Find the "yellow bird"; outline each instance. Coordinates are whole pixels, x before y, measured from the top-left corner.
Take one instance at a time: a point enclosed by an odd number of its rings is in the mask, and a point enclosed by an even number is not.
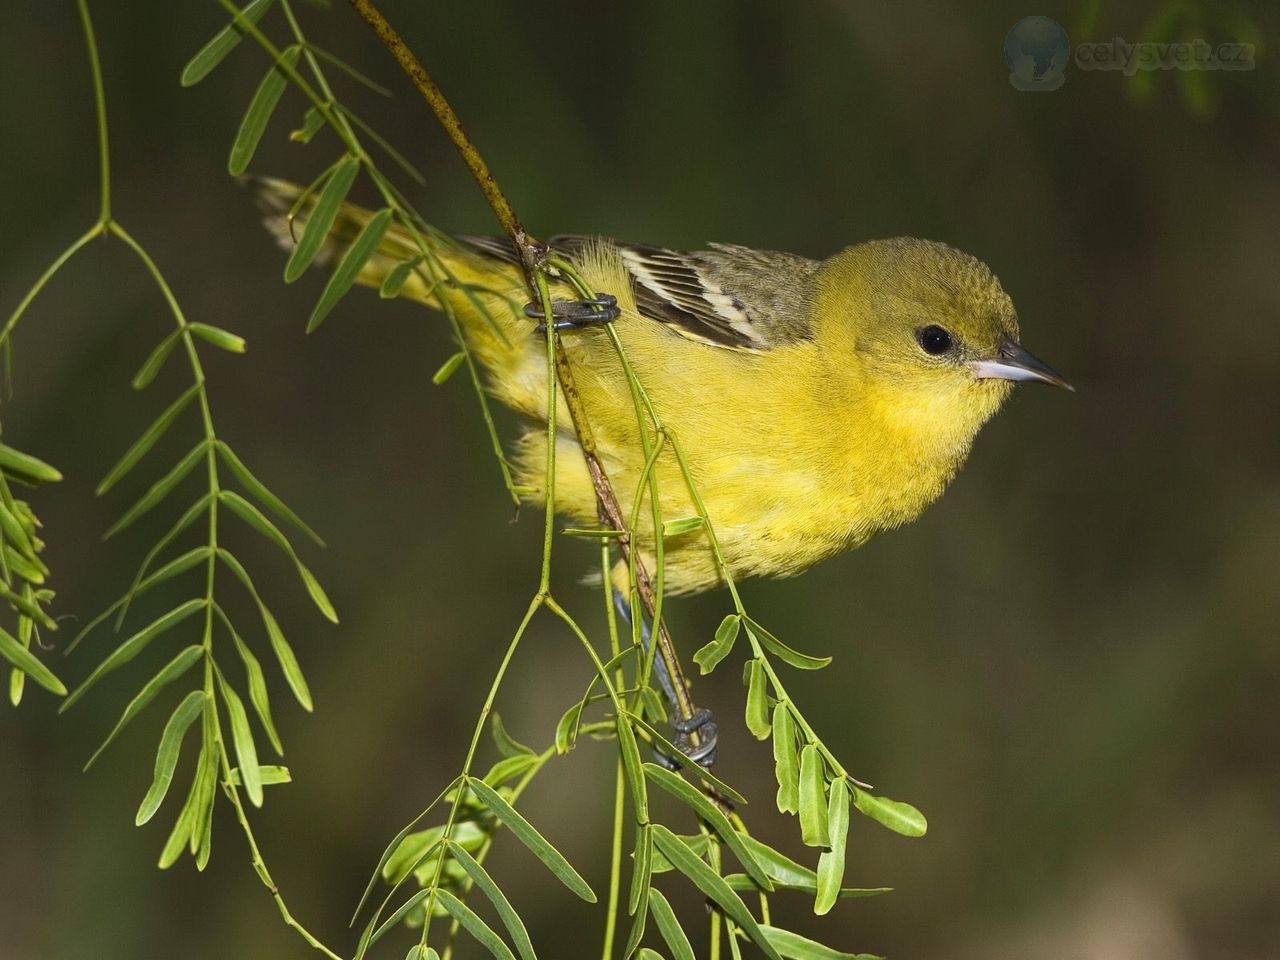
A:
[[[734,578],[791,575],[913,519],[941,493],[965,461],[978,431],[1009,396],[1012,380],[1034,380],[1071,388],[1059,375],[1020,346],[1014,305],[986,264],[944,244],[907,237],[852,245],[824,261],[716,243],[699,252],[680,252],[599,238],[559,237],[550,242],[595,289],[615,295],[620,312],[615,329],[660,418],[679,439]],[[496,397],[533,421],[517,442],[512,460],[530,501],[545,502],[547,379],[544,341],[535,321],[512,307],[528,299],[512,248],[505,240],[463,237],[459,244],[430,241],[453,281],[430,285],[413,273],[399,294],[438,309],[447,297]],[[597,324],[562,335],[603,464],[627,511],[645,463],[631,397],[616,351]],[[556,508],[582,527],[598,525],[596,497],[562,401],[555,478]],[[698,593],[723,582],[705,534],[696,530],[665,539],[665,584],[669,593]],[[290,227],[287,215],[300,191],[292,184],[266,179],[258,184],[268,226],[287,249],[305,225],[315,201],[305,201]],[[678,464],[668,448],[656,463],[661,512],[667,520],[696,514]],[[378,287],[396,265],[417,256],[410,236],[393,227],[359,274],[358,282]],[[338,214],[318,261],[332,265],[373,214],[346,204]],[[654,530],[646,508],[636,545],[652,571]],[[573,298],[568,285],[556,285],[552,297]],[[486,304],[488,320],[460,285]]]

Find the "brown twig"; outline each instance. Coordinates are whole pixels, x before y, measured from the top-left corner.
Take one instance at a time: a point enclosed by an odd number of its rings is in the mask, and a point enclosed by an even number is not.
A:
[[[545,273],[547,248],[527,232],[477,149],[464,130],[455,112],[423,66],[371,0],[350,0],[351,5],[373,30],[425,100],[466,163],[518,255],[532,301],[539,302],[537,274]],[[624,514],[599,457],[596,442],[565,350],[553,329],[557,378],[579,442],[604,522],[620,534],[616,539],[625,560],[632,562],[632,545]],[[680,717],[688,721],[695,712],[688,685],[665,624],[658,621],[655,631],[661,656],[672,681]],[[637,555],[634,559],[637,587],[643,607],[653,623],[656,605],[652,581],[642,559]],[[541,304],[544,316],[551,318],[550,304]],[[695,732],[689,736],[694,746],[699,743]],[[661,530],[655,529],[655,536],[661,536]]]

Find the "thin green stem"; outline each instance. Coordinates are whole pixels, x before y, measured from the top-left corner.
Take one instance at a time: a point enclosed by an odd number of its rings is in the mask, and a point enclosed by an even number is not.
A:
[[[100,210],[98,224],[105,224],[111,218],[111,186],[108,129],[106,110],[105,92],[95,34],[86,0],[76,0],[80,15],[87,48],[94,91],[99,153],[100,193]]]
[[[320,113],[342,140],[347,149],[363,161],[368,161],[367,156],[344,122],[336,116],[331,106],[332,96],[323,95],[308,83],[299,70],[284,58],[281,51],[252,21],[245,17],[232,0],[216,0],[230,14],[238,29],[252,38],[267,52],[276,67],[287,76]],[[314,58],[308,56],[309,62],[314,63]]]
[[[511,470],[506,458],[474,355],[466,339],[452,302],[446,297],[440,295],[438,299],[453,331],[454,337],[463,353],[468,375],[479,404],[492,451],[498,463],[503,480],[514,506],[519,507],[520,503]],[[432,270],[436,261],[434,257],[425,261]],[[433,276],[433,285],[440,282],[440,276]]]
[[[621,884],[622,846],[626,791],[625,774],[621,756],[615,762],[614,806],[611,845],[609,892],[601,960],[611,960],[617,927]],[[608,540],[602,539],[600,545],[600,555],[604,608],[609,637],[611,657],[617,658],[621,651],[610,581],[610,550]],[[625,674],[620,664],[614,680],[620,688],[625,684]],[[643,681],[637,684],[637,691],[643,689]]]
[[[558,392],[556,340],[557,335],[554,323],[548,322],[545,326],[545,337],[548,387],[546,471],[546,498],[542,563],[539,582],[539,592],[544,594],[549,591],[550,583],[552,549],[554,537],[556,457],[557,435],[557,406]],[[545,274],[537,273],[536,286],[539,301],[547,317],[551,315],[550,307],[551,299]]]
[[[600,960],[608,960],[612,957],[619,911],[620,899],[623,830],[625,808],[626,784],[622,760],[619,756],[615,762],[614,806],[611,845],[610,870],[610,878],[605,930]]]
[[[92,239],[102,234],[106,228],[104,222],[98,222],[71,244],[51,263],[27,292],[9,317],[4,327],[0,332],[0,343],[7,343],[12,332],[27,309],[51,279],[74,255]]]
[[[501,661],[479,714],[463,764],[459,784],[445,826],[442,841],[450,840],[467,787],[466,783],[482,735],[504,677],[528,626],[538,609],[550,599],[540,592],[531,601]],[[420,948],[425,951],[433,918],[436,898],[446,858],[442,856],[438,859],[425,904],[425,918],[419,942]]]
[[[514,808],[520,797],[532,780],[545,764],[556,755],[556,748],[553,744],[537,756],[533,764],[521,775],[511,787],[511,792],[508,800]],[[443,960],[450,960],[454,940],[460,927],[459,923],[456,919],[451,923],[446,942],[446,946],[441,955]],[[491,849],[495,838],[491,833],[472,857],[482,865]],[[460,899],[464,900],[475,884],[468,875]]]
[[[250,850],[252,866],[274,901],[285,924],[295,930],[305,942],[331,960],[345,960],[335,953],[313,935],[293,917],[270,873],[260,850],[238,791],[232,780],[230,762],[224,749],[221,754],[224,793],[229,798]]]

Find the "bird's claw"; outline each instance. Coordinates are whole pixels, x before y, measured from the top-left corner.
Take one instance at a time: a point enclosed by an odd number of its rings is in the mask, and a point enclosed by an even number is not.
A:
[[[620,309],[614,296],[603,293],[592,298],[576,300],[553,300],[551,304],[552,326],[558,331],[576,329],[590,324],[611,322],[620,316]],[[545,312],[532,302],[524,305],[524,312],[527,317],[541,321],[536,328],[539,333],[546,333]]]
[[[716,760],[718,740],[718,729],[711,709],[701,708],[696,710],[692,716],[682,719],[672,719],[671,725],[676,734],[674,744],[685,758],[706,768],[710,768]],[[660,751],[655,751],[655,755],[662,764],[672,770],[677,770],[682,764],[677,758],[671,757]],[[698,741],[695,746],[692,737],[693,733],[697,735]]]

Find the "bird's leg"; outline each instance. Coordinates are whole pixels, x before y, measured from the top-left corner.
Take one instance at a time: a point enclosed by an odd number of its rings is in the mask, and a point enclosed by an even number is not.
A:
[[[717,753],[717,727],[712,710],[696,707],[690,716],[681,718],[678,709],[668,720],[676,734],[673,741],[685,757],[707,768],[714,764]],[[674,708],[680,703],[670,674],[662,657],[653,657],[653,668],[668,704]],[[631,608],[619,590],[613,590],[615,607],[626,624],[631,626]],[[651,650],[651,629],[642,612],[640,626],[641,639],[646,656]],[[670,770],[677,770],[681,765],[680,761],[655,748],[654,753],[656,759]]]
[[[577,329],[592,324],[609,322],[617,319],[621,314],[614,296],[602,293],[588,299],[572,300],[553,300],[551,304],[552,326],[558,331]],[[541,321],[536,328],[539,333],[546,333],[546,317],[544,311],[532,302],[524,306],[524,312],[527,317]]]

